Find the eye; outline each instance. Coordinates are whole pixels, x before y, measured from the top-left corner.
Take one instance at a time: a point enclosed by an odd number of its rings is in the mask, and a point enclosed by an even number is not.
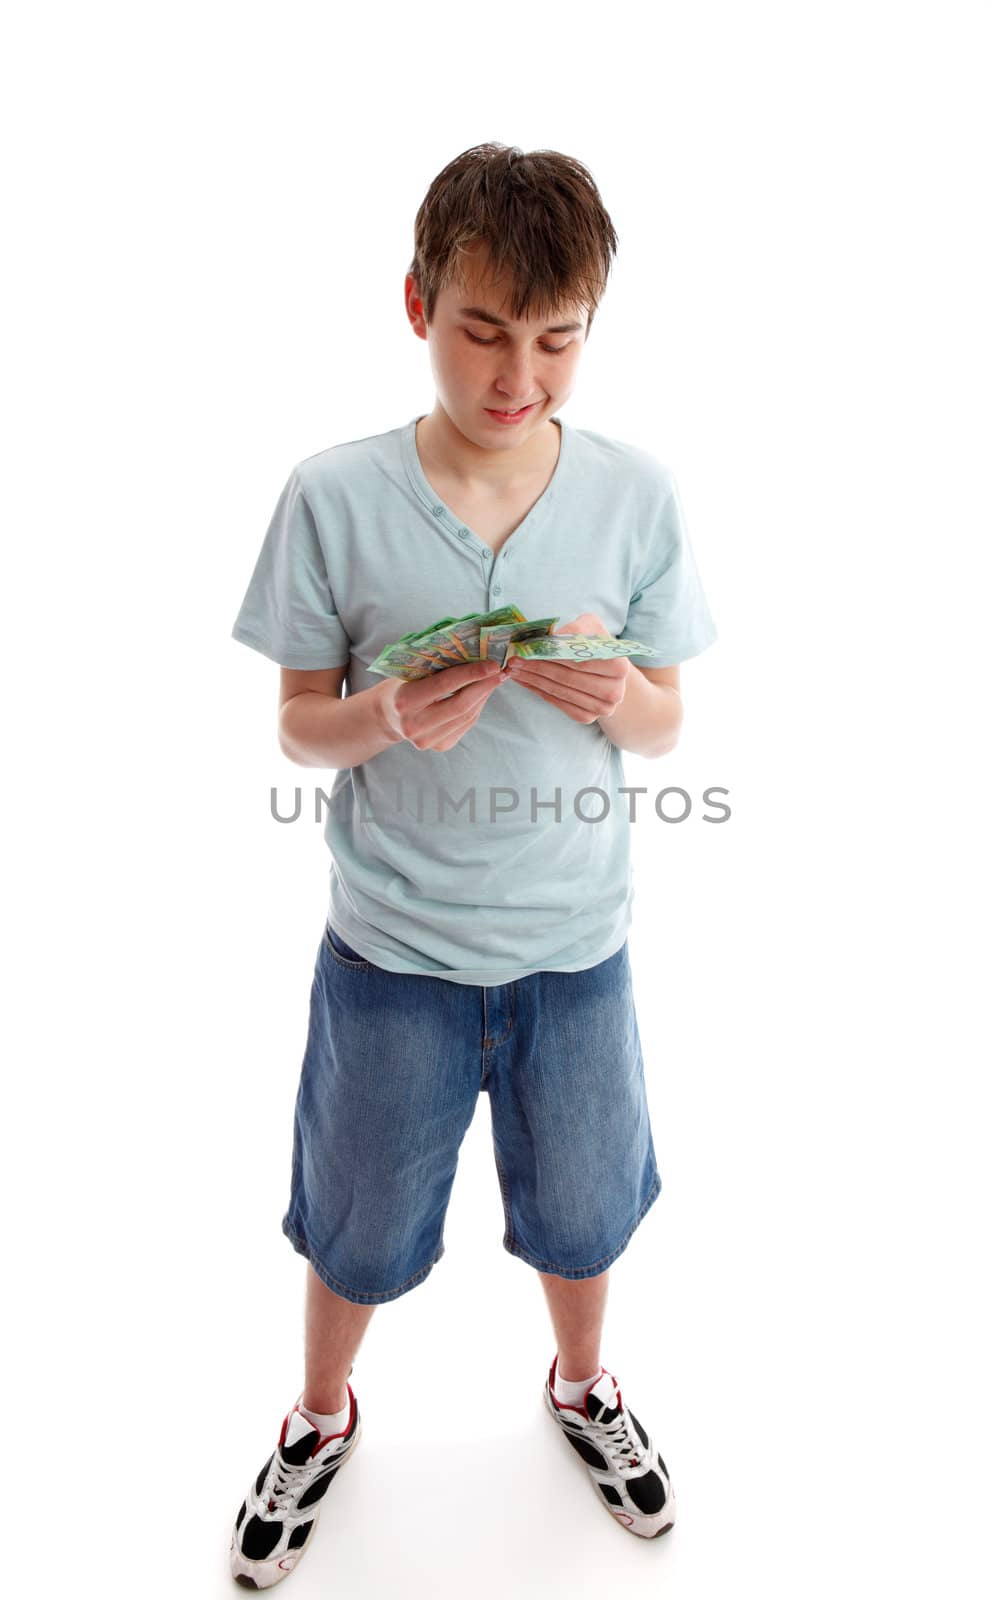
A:
[[[489,346],[497,342],[497,338],[485,339],[475,336],[467,330],[464,330],[471,341],[480,345]],[[569,340],[566,344],[560,347],[553,347],[543,343],[541,348],[548,353],[554,354],[558,354],[562,353],[569,348]]]

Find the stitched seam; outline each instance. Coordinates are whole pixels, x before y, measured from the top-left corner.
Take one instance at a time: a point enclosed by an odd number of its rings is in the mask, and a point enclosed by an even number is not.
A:
[[[327,926],[326,925],[323,938],[326,948],[336,961],[348,970],[371,970],[375,964],[366,959],[355,961],[344,957],[335,947],[331,941]]]

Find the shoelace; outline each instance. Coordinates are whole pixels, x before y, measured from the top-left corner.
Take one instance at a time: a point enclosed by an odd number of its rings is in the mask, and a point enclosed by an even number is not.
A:
[[[303,1487],[305,1480],[315,1473],[315,1464],[313,1459],[298,1465],[286,1463],[277,1450],[260,1499],[270,1514],[285,1510],[288,1501],[296,1498],[296,1492]]]
[[[642,1466],[644,1452],[640,1441],[635,1438],[633,1431],[628,1425],[625,1411],[622,1409],[614,1420],[609,1424],[595,1422],[592,1426],[598,1430],[605,1452],[618,1468]]]

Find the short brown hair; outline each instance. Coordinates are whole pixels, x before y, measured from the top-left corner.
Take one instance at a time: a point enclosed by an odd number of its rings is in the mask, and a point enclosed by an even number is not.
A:
[[[426,324],[432,321],[439,293],[460,276],[460,255],[479,240],[487,247],[490,270],[495,280],[509,272],[512,288],[511,317],[551,315],[567,304],[588,307],[587,335],[605,289],[618,239],[590,173],[579,161],[551,149],[525,153],[517,148],[488,142],[468,149],[451,161],[433,180],[415,217],[415,254],[408,270],[416,282]]]

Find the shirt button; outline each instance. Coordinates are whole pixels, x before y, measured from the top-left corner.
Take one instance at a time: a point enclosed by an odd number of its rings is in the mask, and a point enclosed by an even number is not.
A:
[[[493,593],[498,595],[502,593],[502,589],[501,585],[493,585]]]
[[[457,530],[458,538],[465,540],[468,535],[468,530],[465,528],[461,528]]]
[[[484,561],[489,561],[492,557],[492,552],[486,549],[482,553]]]
[[[431,508],[434,516],[439,516],[443,514],[444,508],[441,504],[437,504]]]

